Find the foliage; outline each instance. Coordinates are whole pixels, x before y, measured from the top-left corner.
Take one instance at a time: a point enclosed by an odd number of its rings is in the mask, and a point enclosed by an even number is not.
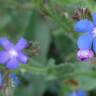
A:
[[[75,19],[74,21],[72,18],[76,9],[79,8],[87,8],[92,11],[90,12],[95,12],[96,8],[95,5],[96,1],[94,0],[0,0],[0,37],[7,36],[12,40],[15,42],[21,37],[25,37],[28,41],[36,42],[35,41],[39,43],[39,47],[40,47],[38,54],[33,54],[32,52],[32,55],[29,60],[28,64],[24,65],[22,65],[16,70],[11,70],[11,73],[16,73],[22,83],[19,86],[15,88],[15,95],[13,96],[43,96],[43,95],[46,91],[47,90],[51,92],[51,93],[55,93],[59,96],[65,96],[64,94],[70,91],[72,91],[78,89],[83,89],[88,91],[92,90],[96,88],[96,71],[95,58],[92,60],[88,62],[82,62],[77,59],[76,54],[77,50],[77,45],[76,40],[77,42],[78,35],[74,30]],[[32,50],[29,50],[30,55]]]

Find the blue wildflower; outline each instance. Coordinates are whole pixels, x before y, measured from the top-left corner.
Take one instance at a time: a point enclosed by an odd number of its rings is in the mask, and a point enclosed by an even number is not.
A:
[[[92,23],[89,19],[85,18],[87,19],[82,19],[75,24],[75,30],[78,32],[86,32],[84,34],[79,37],[78,42],[77,44],[79,49],[84,50],[88,50],[92,48],[92,49],[96,54],[96,13],[92,15],[93,17],[93,21]]]
[[[23,64],[27,63],[28,58],[22,51],[27,45],[27,41],[23,38],[19,39],[19,40],[16,45],[12,44],[8,39],[9,38],[4,37],[2,38],[0,38],[0,44],[5,50],[0,51],[0,64],[6,64],[6,67],[9,69],[17,69],[15,68],[19,67],[20,63],[25,63]]]
[[[88,96],[87,92],[83,90],[78,90],[73,92],[72,92],[66,96]]]
[[[0,89],[3,87],[4,83],[4,77],[2,72],[0,72]]]
[[[20,80],[17,76],[16,74],[10,74],[9,77],[11,80],[12,86],[14,87],[19,85],[20,84]]]

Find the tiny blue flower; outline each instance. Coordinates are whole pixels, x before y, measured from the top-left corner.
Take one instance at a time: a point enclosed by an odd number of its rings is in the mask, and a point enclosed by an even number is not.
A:
[[[0,51],[0,64],[6,64],[6,67],[9,69],[15,69],[19,67],[20,63],[24,63],[23,64],[27,63],[28,59],[28,57],[22,52],[25,47],[26,47],[28,43],[27,42],[24,38],[19,39],[19,40],[16,45],[12,44],[8,39],[7,37],[2,37],[4,38],[0,38],[0,44],[5,50]]]
[[[67,96],[88,96],[87,92],[83,90],[76,90],[78,91],[74,91],[68,94]]]
[[[87,19],[82,19],[78,21],[75,25],[75,30],[78,32],[86,32],[84,34],[79,37],[78,42],[77,44],[79,49],[85,50],[89,50],[89,49],[93,48],[93,50],[96,54],[96,13],[95,13],[91,16],[93,16],[93,21],[92,23],[89,19],[85,18]]]
[[[19,85],[20,84],[20,80],[17,76],[16,74],[10,74],[9,77],[10,78],[12,82],[12,86],[14,87]]]
[[[0,88],[2,88],[4,83],[4,77],[2,72],[0,72]]]

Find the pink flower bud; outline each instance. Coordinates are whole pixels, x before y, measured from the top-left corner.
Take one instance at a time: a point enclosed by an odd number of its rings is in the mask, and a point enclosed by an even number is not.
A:
[[[94,56],[94,54],[92,50],[82,50],[80,49],[77,53],[77,58],[78,56],[79,60],[84,61],[86,61],[90,59]]]

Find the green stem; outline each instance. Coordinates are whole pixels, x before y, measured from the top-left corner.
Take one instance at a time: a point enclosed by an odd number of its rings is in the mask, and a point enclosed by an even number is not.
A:
[[[2,92],[3,96],[15,96],[13,95],[14,93],[13,88],[9,87],[5,87],[7,88],[4,88]]]

